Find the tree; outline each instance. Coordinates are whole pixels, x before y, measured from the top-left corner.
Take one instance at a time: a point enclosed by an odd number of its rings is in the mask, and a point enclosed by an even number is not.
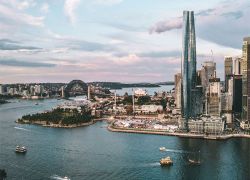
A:
[[[138,99],[138,104],[141,105],[149,103],[151,100],[150,96],[140,96]]]
[[[160,102],[161,106],[162,105],[164,111],[166,109],[167,103],[166,99],[164,98],[162,98]]]
[[[125,98],[129,96],[127,92],[125,92],[124,97]]]
[[[128,96],[126,97],[125,95],[123,102],[125,104],[132,104],[133,103],[132,96]]]

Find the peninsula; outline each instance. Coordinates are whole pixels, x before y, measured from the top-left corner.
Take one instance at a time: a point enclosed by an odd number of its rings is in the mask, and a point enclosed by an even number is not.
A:
[[[91,110],[87,103],[82,101],[69,101],[55,108],[50,111],[46,111],[41,113],[31,114],[25,115],[20,118],[15,122],[22,124],[32,124],[41,125],[46,127],[67,128],[71,128],[89,125],[94,123],[93,122],[93,116],[91,116]]]

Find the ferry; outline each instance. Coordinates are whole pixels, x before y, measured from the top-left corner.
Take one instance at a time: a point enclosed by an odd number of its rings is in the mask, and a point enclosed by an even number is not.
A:
[[[173,165],[173,162],[169,156],[168,157],[162,158],[160,161],[161,166],[166,166]]]
[[[26,150],[25,146],[20,147],[22,146],[16,146],[15,152],[18,153],[26,153],[27,152],[27,148]]]
[[[164,147],[160,147],[159,150],[162,151],[166,151],[166,148]]]

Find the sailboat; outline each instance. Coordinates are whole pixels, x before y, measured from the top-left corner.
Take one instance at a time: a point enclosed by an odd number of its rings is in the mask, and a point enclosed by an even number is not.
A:
[[[200,157],[200,150],[199,152],[199,156],[198,160],[189,158],[188,160],[190,164],[195,165],[200,165],[201,164]]]

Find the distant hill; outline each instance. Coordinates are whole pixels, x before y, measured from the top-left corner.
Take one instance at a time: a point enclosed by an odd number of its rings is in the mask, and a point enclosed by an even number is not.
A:
[[[154,83],[157,85],[174,85],[174,82],[172,81],[167,81],[169,82],[164,82]]]
[[[128,83],[112,82],[92,82],[87,84],[92,84],[92,85],[104,87],[104,88],[115,89],[129,88],[136,87],[160,87],[160,85],[171,85],[175,84],[173,82],[157,83]]]

